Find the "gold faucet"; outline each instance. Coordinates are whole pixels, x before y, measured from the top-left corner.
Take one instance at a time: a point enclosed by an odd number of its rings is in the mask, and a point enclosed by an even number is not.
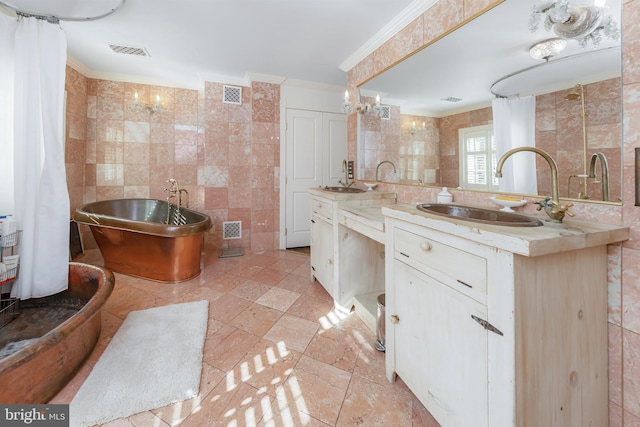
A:
[[[604,154],[600,152],[596,152],[591,156],[590,163],[590,169],[588,177],[592,179],[596,178],[595,172],[596,162],[598,160],[600,161],[601,173],[602,193],[603,201],[609,201],[609,194],[608,171],[608,163]]]
[[[179,191],[179,186],[176,179],[171,178],[166,181],[171,185],[167,188],[163,190],[167,193],[168,193],[167,201],[168,203],[171,198],[175,198]]]
[[[338,183],[347,188],[355,184],[355,180],[350,183],[349,182],[348,166],[347,161],[345,158],[342,163],[342,172],[344,172],[345,176],[345,181],[343,182],[341,178],[338,182]]]
[[[396,167],[393,162],[386,160],[385,161],[381,161],[377,166],[376,169],[376,173],[375,178],[376,182],[379,182],[379,169],[382,164],[387,163],[391,164],[393,168],[393,172],[396,173]]]
[[[539,205],[538,210],[544,209],[548,216],[555,222],[561,223],[565,215],[574,216],[574,214],[568,210],[574,203],[569,203],[565,205],[561,205],[559,199],[558,169],[556,163],[548,153],[540,149],[533,147],[517,147],[506,152],[499,160],[496,168],[495,175],[498,179],[502,177],[502,167],[507,158],[518,152],[527,151],[538,154],[544,158],[550,166],[552,177],[552,193],[551,198],[547,197],[542,201],[535,203]]]

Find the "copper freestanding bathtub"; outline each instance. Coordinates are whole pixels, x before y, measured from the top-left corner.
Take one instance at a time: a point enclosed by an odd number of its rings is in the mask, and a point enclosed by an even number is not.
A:
[[[148,199],[116,199],[91,203],[77,209],[74,216],[75,221],[89,226],[103,256],[106,267],[116,272],[163,282],[181,282],[199,275],[201,270],[200,264],[203,247],[203,236],[211,227],[211,220],[207,215],[181,207],[178,214],[174,205],[162,200]],[[181,220],[174,223],[177,214]]]
[[[71,379],[94,348],[101,332],[101,309],[113,290],[114,278],[112,273],[106,269],[86,264],[70,263],[68,289],[50,297],[28,299],[20,302],[18,317],[3,327],[0,339],[0,346],[4,351],[11,345],[15,345],[14,350],[0,359],[0,402],[4,404],[15,403],[28,404],[45,404]]]

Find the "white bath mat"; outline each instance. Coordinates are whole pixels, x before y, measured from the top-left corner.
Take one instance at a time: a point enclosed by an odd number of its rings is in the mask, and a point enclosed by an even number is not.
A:
[[[127,317],[70,404],[70,426],[89,426],[106,422],[194,397],[198,394],[201,373],[204,341],[207,327],[208,301],[198,301],[131,312]]]

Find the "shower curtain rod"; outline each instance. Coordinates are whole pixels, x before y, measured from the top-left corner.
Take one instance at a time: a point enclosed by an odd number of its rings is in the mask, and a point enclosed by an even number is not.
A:
[[[611,46],[603,49],[586,51],[560,58],[552,61],[548,61],[531,66],[504,76],[493,83],[490,88],[490,93],[498,98],[507,98],[520,96],[519,92],[507,95],[498,93],[493,89],[497,84],[507,79],[532,70],[547,66],[549,64],[555,64],[575,59],[576,58],[600,53],[604,51],[611,51],[615,49],[620,49],[620,46]]]
[[[4,2],[5,1],[0,1],[0,5],[16,13],[17,15],[25,17],[34,17],[38,19],[46,20],[52,23],[57,23],[60,21],[90,21],[99,19],[103,18],[112,14],[121,8],[126,0],[120,0],[120,3],[116,7],[105,13],[97,16],[80,18],[74,17],[62,17],[51,15],[44,15],[32,12],[26,11],[21,10]]]

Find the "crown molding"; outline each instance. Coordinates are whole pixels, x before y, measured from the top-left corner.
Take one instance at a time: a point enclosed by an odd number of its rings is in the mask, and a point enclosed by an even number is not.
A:
[[[276,84],[281,85],[286,79],[286,77],[272,75],[256,73],[251,72],[247,72],[245,75],[246,79],[249,84],[252,82],[259,82]]]
[[[151,78],[143,76],[123,74],[103,72],[97,72],[87,67],[72,56],[67,55],[67,65],[77,71],[85,77],[93,79],[115,81],[129,83],[180,88],[185,89],[202,90],[204,86],[203,81],[190,81],[186,80],[174,81],[166,79]]]
[[[201,82],[209,82],[225,84],[245,87],[250,86],[250,80],[249,82],[245,76],[244,78],[238,77],[218,74],[212,73],[198,73],[198,77],[200,78]]]
[[[83,64],[79,62],[76,58],[68,54],[67,55],[67,65],[86,77],[91,77],[88,75],[92,73],[92,71]]]
[[[342,94],[344,90],[344,86],[339,86],[328,84],[296,79],[287,79],[281,83],[283,86],[287,86],[304,88],[308,89],[326,91],[334,91]]]
[[[253,82],[260,82],[301,87],[318,90],[336,91],[340,92],[344,90],[342,86],[338,86],[302,80],[292,79],[280,76],[256,73],[246,73],[244,78],[233,77],[229,76],[210,73],[198,73],[198,82],[178,81],[170,81],[163,79],[157,79],[140,76],[110,73],[97,72],[90,69],[73,57],[68,55],[66,64],[88,78],[141,84],[174,87],[199,90],[203,89],[204,82],[212,82],[231,85],[248,87]]]
[[[395,35],[405,27],[427,11],[431,7],[439,0],[415,0],[409,5],[403,11],[387,24],[355,52],[342,62],[339,67],[342,71],[347,72],[354,67]]]

